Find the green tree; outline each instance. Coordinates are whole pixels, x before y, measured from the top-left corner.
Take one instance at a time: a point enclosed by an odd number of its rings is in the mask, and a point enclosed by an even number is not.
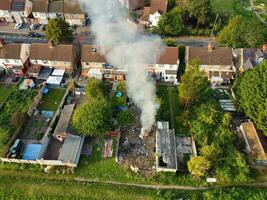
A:
[[[122,127],[124,127],[131,124],[132,122],[133,124],[134,118],[133,113],[129,110],[123,110],[119,112],[116,118],[116,122],[117,121],[119,126]]]
[[[87,82],[86,88],[85,91],[87,97],[91,99],[97,99],[101,98],[106,97],[107,94],[106,93],[104,85],[102,81],[98,79],[94,78],[89,78]]]
[[[188,163],[188,167],[189,171],[194,177],[199,178],[204,177],[209,169],[210,169],[211,165],[210,161],[205,158],[206,157],[200,156],[195,156],[197,157],[192,157]]]
[[[164,42],[166,45],[166,46],[170,46],[174,47],[177,46],[175,39],[171,38],[166,38],[165,37]]]
[[[72,42],[73,39],[71,26],[70,26],[68,22],[67,22],[61,18],[57,18],[53,19],[50,19],[47,26],[45,33],[46,38],[49,42],[50,41],[57,43],[61,43]]]
[[[191,0],[190,3],[190,5],[188,7],[189,16],[197,19],[197,23],[198,25],[200,24],[204,25],[205,24],[209,21],[209,18],[211,13],[211,9],[210,0]]]
[[[110,129],[111,123],[111,111],[110,106],[106,99],[102,98],[97,100],[92,100],[88,103],[79,106],[75,111],[72,118],[72,124],[73,126],[80,134],[88,136],[103,135],[106,131]]]
[[[261,47],[262,44],[266,41],[267,37],[267,28],[260,22],[256,19],[252,20],[253,19],[247,19],[241,16],[235,16],[229,21],[228,25],[224,27],[217,37],[216,39],[219,44],[223,46],[227,46],[236,48],[249,47]]]
[[[185,29],[181,16],[181,12],[179,8],[174,8],[174,9],[162,16],[159,21],[158,24],[159,33],[162,35],[177,36],[183,33]]]
[[[199,62],[196,60],[194,61],[188,65],[186,71],[182,77],[180,86],[179,87],[179,96],[181,100],[182,103],[187,107],[194,103],[201,101],[199,100],[207,99],[209,98],[211,94],[211,90],[209,86],[210,85],[207,78],[204,73],[199,70]]]
[[[237,100],[240,106],[247,116],[251,118],[258,128],[264,131],[265,135],[267,135],[267,61],[262,62],[262,63],[251,70],[246,71],[240,78],[235,80],[234,87],[234,91],[236,92]]]

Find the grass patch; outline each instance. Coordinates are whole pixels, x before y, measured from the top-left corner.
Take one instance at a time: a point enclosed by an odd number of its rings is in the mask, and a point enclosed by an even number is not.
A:
[[[224,13],[230,16],[241,15],[248,18],[249,20],[249,18],[254,16],[254,14],[252,11],[248,10],[250,3],[249,5],[249,0],[242,0],[244,1],[238,0],[210,0],[213,13]]]
[[[157,120],[168,121],[170,121],[170,112],[169,103],[168,86],[166,85],[158,85],[157,88],[157,97],[159,98],[160,106],[160,107],[157,114]]]
[[[2,84],[0,84],[0,105],[4,102],[7,97],[12,93],[13,90],[14,92],[15,87],[13,86],[6,86]]]
[[[75,174],[80,177],[82,177],[103,180],[109,180],[125,182],[145,182],[145,178],[144,180],[140,175],[135,174],[132,172],[119,165],[119,164],[115,162],[114,153],[115,155],[115,148],[113,151],[113,157],[109,158],[102,158],[102,148],[104,143],[104,139],[105,138],[97,140],[97,142],[94,146],[93,150],[92,155],[88,157],[86,156],[82,156],[80,161],[79,166],[75,171]],[[113,144],[115,144],[117,140],[113,139]]]
[[[49,89],[49,90],[48,94],[44,94],[43,98],[38,108],[38,109],[42,110],[51,111],[56,111],[66,91],[65,89]]]
[[[70,182],[64,182],[60,183],[53,181],[48,181],[24,179],[16,179],[16,182],[12,179],[6,178],[1,177],[0,182],[0,199],[26,199],[30,200],[41,199],[51,200],[72,199],[108,199],[117,199],[128,200],[143,199],[141,200],[156,199],[156,191],[125,187],[122,186],[118,187],[108,185],[90,184],[82,184]]]

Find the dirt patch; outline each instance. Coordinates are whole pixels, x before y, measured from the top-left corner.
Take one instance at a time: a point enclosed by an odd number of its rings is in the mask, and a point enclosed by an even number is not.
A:
[[[152,175],[155,171],[155,144],[156,140],[155,135],[156,133],[154,127],[149,134],[149,136],[143,139],[139,137],[141,129],[140,116],[140,111],[134,106],[132,106],[131,109],[135,114],[136,118],[135,119],[135,123],[131,126],[125,129],[121,130],[121,136],[119,149],[118,160],[120,164],[135,171],[145,175]]]

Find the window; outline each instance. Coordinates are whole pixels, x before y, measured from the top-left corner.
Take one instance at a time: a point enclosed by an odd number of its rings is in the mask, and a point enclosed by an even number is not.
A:
[[[45,64],[48,64],[48,61],[47,60],[43,60],[41,61]]]
[[[168,77],[168,76],[166,76],[165,78],[167,81]]]

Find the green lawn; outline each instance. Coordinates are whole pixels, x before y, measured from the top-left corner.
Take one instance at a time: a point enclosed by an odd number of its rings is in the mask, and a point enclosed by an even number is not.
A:
[[[12,86],[7,86],[0,84],[0,104],[4,103],[3,102],[7,97],[8,96],[9,96],[14,89],[16,87]]]
[[[248,7],[249,9],[249,0],[243,0],[243,5],[241,4],[242,0],[211,0],[212,11],[215,13],[225,13],[229,15],[241,15],[249,18],[253,16],[254,16],[253,12],[247,9]]]
[[[75,171],[75,175],[80,177],[84,177],[103,180],[109,180],[127,182],[145,182],[145,179],[144,179],[140,176],[124,168],[115,162],[115,158],[114,157],[110,158],[105,158],[107,159],[102,158],[102,154],[103,138],[102,140],[100,139],[94,146],[92,155],[88,157],[86,156],[82,156],[78,167]],[[112,144],[115,145],[115,139]],[[113,152],[115,155],[115,150]]]
[[[65,89],[49,89],[49,90],[48,94],[44,94],[43,97],[43,98],[38,108],[38,109],[42,110],[51,111],[56,111],[66,91]]]
[[[156,199],[156,195],[157,191],[153,190],[148,190],[119,186],[121,187],[117,187],[108,185],[88,184],[82,184],[67,182],[43,181],[36,179],[35,180],[29,179],[16,179],[16,182],[12,179],[4,177],[5,178],[1,177],[0,182],[0,199],[13,199],[42,200],[62,200],[67,199],[71,200],[82,199],[89,199],[112,200],[116,199],[127,200],[145,200]]]

